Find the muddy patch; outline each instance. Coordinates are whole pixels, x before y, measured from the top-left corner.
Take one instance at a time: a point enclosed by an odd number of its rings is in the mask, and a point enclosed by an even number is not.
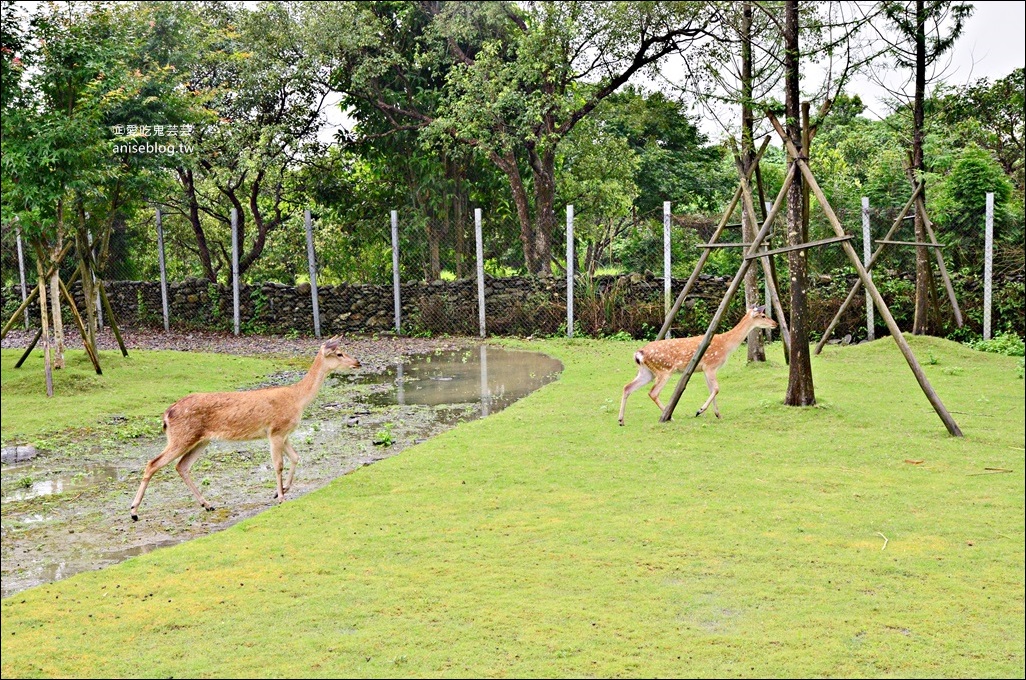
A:
[[[209,513],[198,506],[171,464],[158,472],[151,482],[135,523],[128,514],[145,463],[162,451],[165,441],[155,421],[147,435],[134,436],[140,425],[115,416],[104,425],[103,431],[44,450],[28,462],[3,465],[0,510],[2,514],[2,597],[7,597],[29,587],[110,565],[149,551],[223,529],[274,505],[275,482],[267,442],[213,442],[192,468],[192,476],[215,510]],[[290,440],[301,457],[289,498],[294,499],[356,469],[392,455],[467,420],[491,414],[559,376],[560,363],[541,354],[509,351],[465,342],[417,355],[397,351],[392,343],[377,355],[369,345],[360,357],[366,367],[357,372],[331,375]],[[273,375],[266,384],[289,384],[301,378],[301,370]]]

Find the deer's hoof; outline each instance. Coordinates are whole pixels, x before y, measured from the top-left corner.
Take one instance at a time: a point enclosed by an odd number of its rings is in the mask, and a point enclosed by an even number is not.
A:
[[[131,513],[131,518],[132,520],[137,522],[138,520],[138,515],[133,513],[132,515]]]
[[[209,511],[213,511],[216,509],[215,507],[211,505],[206,505],[208,506],[204,506],[206,511],[211,512]]]

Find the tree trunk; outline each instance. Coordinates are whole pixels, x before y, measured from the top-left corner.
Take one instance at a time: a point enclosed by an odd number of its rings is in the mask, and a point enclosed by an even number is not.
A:
[[[791,346],[788,386],[784,404],[794,406],[807,406],[815,404],[815,399],[808,334],[807,289],[807,263],[805,250],[795,250],[788,254],[790,277],[790,318]],[[787,135],[803,155],[799,95],[799,80],[800,76],[799,53],[798,0],[788,0],[785,4],[785,19],[784,38]],[[800,172],[796,172],[787,196],[787,245],[799,245],[805,242],[803,231],[803,180]]]
[[[93,281],[93,273],[88,235],[83,220],[80,224],[76,237],[79,256],[79,267],[85,304],[87,338],[83,338],[83,342],[95,348],[97,326],[95,301],[97,293]]]
[[[752,107],[753,75],[751,35],[752,17],[752,6],[750,0],[744,0],[741,37],[742,59],[741,87],[742,91],[742,172],[747,173],[755,161],[754,138],[754,117]],[[753,329],[748,336],[747,343],[748,361],[764,362],[766,359],[761,329]],[[744,290],[747,309],[759,303],[758,278],[756,268],[750,267],[744,278]],[[750,243],[755,239],[757,232],[757,225],[751,224],[747,209],[742,211],[742,242]]]
[[[50,298],[51,314],[54,326],[54,339],[55,349],[53,363],[54,369],[62,369],[64,365],[64,356],[65,346],[63,332],[59,280],[60,273],[58,261],[60,256],[64,230],[63,207],[63,200],[59,200],[57,208],[57,239],[52,251],[51,259],[53,268],[53,272],[50,278]]]
[[[531,273],[543,278],[551,276],[552,237],[556,222],[554,206],[555,196],[555,150],[550,148],[540,155],[532,151],[531,156],[535,194],[535,221],[533,247],[533,258],[535,266]]]
[[[48,397],[53,397],[53,381],[50,340],[44,267],[42,258],[37,256],[36,261],[38,279],[39,301],[41,324],[41,337],[43,345],[45,384],[46,392]],[[43,248],[37,248],[37,255],[44,253]]]
[[[916,57],[915,88],[913,112],[912,157],[912,169],[916,180],[922,180],[924,167],[923,143],[925,137],[924,122],[924,111],[926,68],[926,34],[925,29],[926,13],[923,0],[916,0]],[[925,334],[929,332],[929,287],[930,267],[927,248],[916,246],[916,284],[913,334]],[[915,210],[915,241],[924,242],[928,241],[924,221],[924,216],[921,211]],[[924,187],[922,198],[924,207],[926,200]]]
[[[200,219],[198,199],[196,195],[194,174],[191,169],[178,168],[179,179],[185,193],[188,209],[188,218],[196,239],[198,252],[205,277],[211,283],[217,284],[217,274],[213,266],[210,251]]]

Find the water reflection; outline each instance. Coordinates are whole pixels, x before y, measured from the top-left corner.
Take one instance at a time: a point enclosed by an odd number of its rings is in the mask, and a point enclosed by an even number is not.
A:
[[[435,407],[462,405],[475,407],[465,410],[462,419],[467,420],[485,416],[498,411],[557,378],[563,366],[559,361],[538,352],[515,351],[481,345],[476,348],[449,351],[411,357],[380,374],[366,377],[366,383],[392,385],[394,389],[371,393],[365,400],[373,405],[423,405]]]
[[[119,471],[117,467],[109,465],[89,465],[74,473],[66,472],[51,472],[33,465],[4,467],[3,502],[22,501],[41,496],[55,495],[71,491],[79,491],[117,478]],[[45,478],[33,479],[35,474],[45,474]]]

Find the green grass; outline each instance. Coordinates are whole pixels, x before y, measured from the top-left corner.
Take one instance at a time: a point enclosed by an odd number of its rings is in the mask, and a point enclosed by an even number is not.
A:
[[[775,347],[771,364],[746,367],[740,351],[720,374],[722,420],[688,417],[706,397],[702,379],[687,390],[675,420],[665,425],[642,391],[631,398],[624,428],[615,425],[621,387],[635,375],[630,357],[639,343],[554,340],[516,344],[550,352],[566,364],[562,379],[494,416],[465,425],[219,533],[15,595],[2,601],[2,676],[359,677],[417,676],[1022,677],[1024,665],[1024,391],[1012,358],[976,352],[940,339],[909,338],[917,355],[936,359],[924,369],[967,436],[950,438],[890,339],[855,347],[830,347],[814,361],[819,407],[794,410],[780,404],[788,376]]]
[[[0,437],[4,441],[35,441],[42,437],[64,431],[95,428],[112,415],[152,418],[159,433],[159,415],[175,401],[190,392],[229,390],[258,381],[283,364],[266,359],[168,351],[132,351],[126,359],[120,352],[100,352],[100,360],[103,376],[97,376],[84,351],[66,351],[66,368],[54,371],[54,397],[46,397],[42,354],[36,350],[19,370],[13,367],[22,354],[22,350],[1,350],[0,355],[0,388],[2,395]]]

